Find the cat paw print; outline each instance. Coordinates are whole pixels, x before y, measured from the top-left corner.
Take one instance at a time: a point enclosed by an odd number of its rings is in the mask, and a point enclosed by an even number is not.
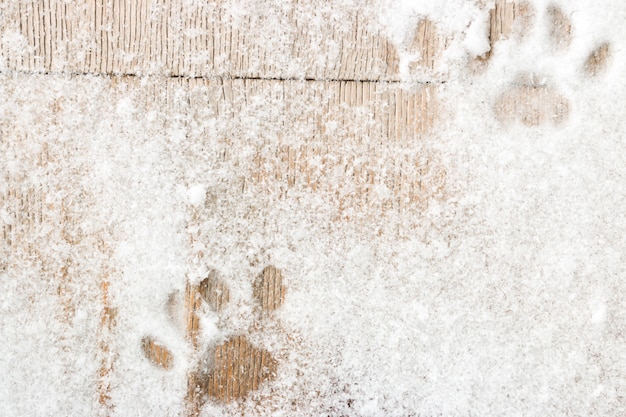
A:
[[[497,0],[494,7],[490,12],[490,30],[489,34],[491,49],[477,61],[480,66],[487,67],[491,57],[498,48],[498,42],[507,39],[516,39],[523,43],[532,28],[546,29],[542,40],[543,44],[549,46],[549,53],[560,55],[570,47],[575,30],[567,14],[556,5],[548,6],[540,16],[528,2],[515,3],[504,0]],[[527,126],[536,126],[550,124],[559,125],[568,119],[571,108],[570,101],[550,80],[546,74],[529,71],[518,74],[507,89],[496,99],[493,108],[496,118],[504,124],[520,122]],[[606,67],[611,50],[609,42],[603,42],[595,47],[578,70],[579,76],[598,77]]]
[[[203,405],[208,401],[226,403],[245,398],[253,391],[257,390],[263,383],[276,378],[278,362],[273,354],[252,342],[252,336],[257,332],[276,331],[277,327],[271,325],[276,323],[275,313],[283,304],[286,292],[281,271],[272,266],[267,266],[253,282],[253,323],[245,334],[232,334],[224,341],[207,346],[201,342],[201,317],[209,310],[221,317],[218,322],[222,324],[228,319],[223,313],[230,300],[230,291],[217,272],[213,271],[197,285],[188,285],[183,303],[175,293],[170,296],[168,302],[168,316],[174,318],[182,316],[187,337],[195,353],[192,369],[188,376],[187,402],[190,415],[198,415]],[[145,356],[152,364],[165,370],[171,369],[174,361],[173,354],[164,344],[152,337],[147,336],[142,339],[142,349]]]

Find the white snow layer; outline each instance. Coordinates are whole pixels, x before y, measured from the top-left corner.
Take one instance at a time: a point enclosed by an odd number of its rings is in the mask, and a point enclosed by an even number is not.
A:
[[[432,136],[420,143],[439,154],[447,175],[445,198],[434,200],[418,216],[399,213],[344,220],[315,192],[279,197],[279,190],[233,189],[250,143],[261,130],[267,139],[278,128],[264,104],[251,102],[236,123],[225,127],[221,119],[208,117],[197,127],[188,113],[146,108],[141,102],[142,88],[155,88],[150,79],[127,90],[100,76],[3,75],[0,81],[0,117],[3,176],[19,182],[23,191],[40,190],[46,223],[61,225],[64,204],[80,216],[69,230],[42,228],[17,250],[3,243],[0,264],[0,414],[6,416],[97,415],[99,366],[100,281],[110,280],[110,303],[117,308],[117,323],[107,340],[116,356],[110,384],[114,416],[182,415],[190,348],[167,316],[164,306],[171,291],[183,292],[188,279],[195,283],[214,267],[230,285],[234,302],[244,309],[224,331],[214,327],[203,336],[208,342],[247,326],[246,300],[251,296],[251,281],[266,264],[282,269],[289,293],[280,315],[287,338],[269,333],[257,341],[280,357],[277,379],[237,405],[207,404],[205,415],[366,416],[621,416],[626,414],[626,302],[626,151],[624,123],[626,8],[621,0],[532,1],[539,19],[548,4],[558,4],[570,17],[574,26],[571,48],[558,54],[546,49],[540,22],[523,40],[505,40],[480,75],[467,68],[469,59],[487,51],[487,12],[475,1],[403,1],[385,3],[380,16],[398,42],[420,16],[428,16],[453,38],[442,70],[450,76],[439,88],[443,114]],[[493,101],[525,70],[544,75],[570,102],[570,116],[559,126],[502,125],[493,114]],[[140,340],[144,335],[154,335],[174,352],[174,368],[168,371],[156,368],[142,357]],[[603,41],[611,42],[611,59],[605,72],[591,79],[580,70],[588,53]],[[0,207],[4,227],[16,222],[13,207]],[[46,143],[50,157],[45,172],[35,163]],[[242,138],[225,158],[225,136]],[[184,104],[187,92],[168,90]],[[72,269],[73,280],[64,279],[64,268]],[[3,182],[0,191],[7,196],[9,182]],[[62,310],[69,296],[73,311]],[[189,143],[187,134],[206,140]]]

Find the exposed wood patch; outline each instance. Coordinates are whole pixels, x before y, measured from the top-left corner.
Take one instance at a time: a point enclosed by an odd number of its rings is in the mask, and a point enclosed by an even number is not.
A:
[[[549,34],[553,47],[557,50],[562,50],[568,47],[571,43],[572,27],[569,17],[559,8],[555,6],[550,6],[547,10],[547,14],[549,21],[549,26],[550,30]]]
[[[490,50],[483,56],[478,59],[479,64],[484,65],[491,57],[498,41],[515,37],[520,37],[531,28],[531,20],[534,15],[534,11],[531,5],[527,1],[516,2],[512,2],[505,0],[496,0],[494,7],[490,11],[490,29],[489,34]]]
[[[283,279],[281,271],[272,266],[267,266],[253,283],[253,295],[255,299],[262,318],[265,319],[272,317],[274,311],[278,310],[283,304],[286,293],[286,288],[283,284]]]
[[[230,292],[227,286],[219,277],[217,271],[211,271],[208,277],[201,281],[198,287],[198,292],[202,299],[207,302],[211,309],[217,312],[221,311],[230,300]]]
[[[607,62],[610,55],[610,45],[607,41],[598,47],[590,54],[585,63],[584,68],[585,73],[589,76],[595,76],[602,72],[606,67]]]
[[[190,381],[194,395],[189,399],[198,404],[192,407],[194,416],[201,408],[206,399],[222,402],[229,402],[244,398],[251,392],[258,389],[262,383],[275,377],[278,366],[278,362],[270,353],[251,344],[243,334],[232,338],[214,348],[212,357],[210,359],[211,369],[208,373],[198,372],[191,377]]]
[[[99,376],[100,377],[98,389],[99,395],[99,402],[102,407],[109,412],[114,409],[114,404],[111,397],[111,387],[116,356],[116,353],[111,346],[114,334],[118,312],[116,308],[111,306],[110,295],[110,286],[111,272],[106,265],[101,272],[100,280],[101,300],[102,309],[98,334],[99,349],[101,354],[101,360]],[[102,253],[106,253],[111,257],[111,251],[102,239],[99,245],[99,249]]]
[[[22,188],[19,180],[9,178],[5,178],[8,184],[13,185],[2,195],[0,195],[0,205],[9,217],[9,219],[4,219],[2,229],[2,236],[4,243],[9,251],[23,250],[27,253],[37,257],[38,250],[34,243],[28,237],[45,221],[44,214],[44,208],[45,194],[40,186],[36,188],[29,186]]]
[[[410,51],[420,55],[420,59],[413,64],[412,70],[416,71],[422,68],[426,68],[434,70],[436,59],[441,52],[440,47],[441,42],[437,33],[435,24],[431,20],[425,19],[419,22],[413,37],[410,47]]]
[[[197,348],[198,344],[198,338],[200,330],[200,320],[198,313],[202,306],[202,299],[198,291],[198,287],[189,283],[187,283],[185,294],[186,329],[188,339],[190,340],[194,348]]]
[[[569,115],[570,107],[569,101],[555,89],[548,86],[529,84],[514,84],[497,99],[494,106],[494,110],[498,120],[506,124],[518,121],[528,126],[536,126],[546,124],[552,124],[557,125],[566,120]]]
[[[142,340],[142,349],[144,354],[153,364],[166,370],[171,368],[173,364],[173,356],[169,349],[168,349],[162,344],[150,337],[144,337]]]
[[[258,389],[263,382],[273,379],[276,375],[278,363],[272,354],[251,344],[246,335],[237,335],[210,349],[210,353],[197,352],[199,359],[196,369],[189,375],[187,400],[190,415],[198,415],[206,400],[228,402],[246,397],[250,392]],[[271,318],[273,312],[281,306],[286,292],[280,270],[268,265],[253,283],[253,295],[263,318]],[[196,287],[190,286],[189,297],[206,301],[217,311],[221,310],[228,301],[228,290],[216,273],[214,271]],[[188,322],[188,333],[196,350],[200,347],[197,338],[199,330],[198,310],[202,307],[200,303],[188,303],[189,315],[195,318]]]

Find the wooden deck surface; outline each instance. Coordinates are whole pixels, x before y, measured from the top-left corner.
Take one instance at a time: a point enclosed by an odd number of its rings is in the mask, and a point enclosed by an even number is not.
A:
[[[365,219],[392,211],[399,213],[420,213],[434,193],[443,193],[446,172],[434,162],[437,155],[403,153],[407,141],[418,141],[434,128],[437,88],[427,84],[408,94],[396,84],[352,81],[296,81],[165,77],[145,86],[138,77],[124,76],[98,79],[98,94],[107,93],[92,111],[79,117],[79,131],[114,119],[119,100],[131,96],[135,107],[132,123],[142,124],[140,117],[156,111],[165,116],[163,125],[153,126],[155,138],[174,127],[186,133],[187,148],[178,150],[185,165],[217,166],[225,162],[239,167],[235,177],[230,179],[232,188],[243,192],[265,193],[281,200],[304,194],[319,196],[344,219]],[[89,91],[95,81],[80,75],[36,74],[18,73],[3,81],[10,86],[8,99],[18,101],[27,83],[32,92],[45,89],[47,79],[70,87],[59,95],[53,94],[31,123],[22,124],[9,119],[3,127],[3,151],[19,153],[22,149],[34,149],[30,159],[21,159],[19,172],[5,172],[6,191],[2,196],[2,206],[13,218],[2,230],[6,268],[15,276],[26,276],[26,269],[34,268],[57,284],[58,321],[71,328],[76,311],[88,310],[99,316],[97,328],[93,328],[93,355],[100,358],[98,397],[103,410],[113,411],[116,405],[111,392],[119,376],[114,341],[121,321],[117,305],[111,304],[110,288],[119,282],[119,270],[108,262],[117,240],[105,226],[96,227],[98,198],[84,181],[93,174],[93,168],[81,162],[89,143],[63,128],[43,135],[58,113],[67,116],[69,105],[90,109]],[[252,343],[246,334],[236,334],[208,352],[201,351],[195,336],[200,330],[195,310],[210,308],[218,313],[228,293],[228,285],[216,284],[211,276],[197,285],[189,282],[184,304],[188,341],[196,350],[198,366],[189,376],[188,413],[195,416],[206,401],[230,402],[244,397],[252,390],[275,377],[277,363],[275,357]],[[279,279],[280,271],[266,268],[254,286],[254,297],[260,308],[259,326],[288,291]],[[177,359],[164,341],[147,334],[135,341],[143,353],[136,361],[148,361],[165,372],[172,369]],[[195,230],[212,210],[208,207],[189,207],[188,231]],[[213,131],[192,128],[207,120],[217,121]],[[190,249],[205,236],[189,232]],[[64,247],[62,256],[50,255],[50,247]],[[253,149],[243,155],[232,152],[234,146]],[[202,153],[209,134],[213,153]],[[98,259],[99,270],[90,270],[88,260]],[[80,285],[88,276],[90,289],[86,295]],[[72,350],[84,345],[77,340],[67,340]],[[26,179],[33,170],[39,172],[37,182]],[[389,192],[379,195],[382,186]],[[103,117],[101,111],[114,113]]]
[[[370,0],[354,4],[335,2],[321,7],[306,1],[282,2],[192,2],[165,0],[89,0],[77,2],[51,0],[37,1],[8,1],[0,18],[0,27],[9,34],[2,46],[2,58],[5,68],[19,71],[118,74],[167,74],[171,76],[337,80],[398,80],[398,57],[395,48],[382,33],[377,21],[380,3]],[[436,40],[431,24],[416,32],[413,48],[433,49],[428,45]],[[432,56],[426,55],[422,64],[432,67]]]
[[[98,396],[104,415],[116,408],[110,394],[118,371],[110,342],[116,331],[116,306],[110,304],[109,292],[119,272],[105,263],[114,241],[107,230],[92,228],[88,234],[82,229],[97,201],[80,180],[91,167],[72,166],[74,147],[82,138],[63,141],[52,132],[43,133],[67,100],[80,104],[80,91],[90,88],[87,74],[105,76],[111,102],[125,94],[133,97],[144,115],[157,108],[171,122],[181,115],[191,154],[206,139],[202,131],[193,131],[189,126],[206,118],[217,119],[218,131],[210,140],[217,158],[241,160],[242,171],[233,187],[255,187],[288,199],[289,190],[318,194],[347,218],[375,216],[390,210],[413,212],[445,194],[445,167],[439,164],[437,155],[425,149],[422,155],[403,154],[406,142],[416,143],[436,129],[439,110],[438,91],[445,76],[434,72],[436,60],[444,43],[433,22],[421,21],[408,45],[423,55],[411,70],[424,73],[424,84],[408,91],[399,84],[398,52],[376,23],[377,2],[370,1],[354,6],[313,7],[311,2],[246,2],[248,9],[232,10],[220,2],[189,2],[173,0],[119,0],[107,1],[5,1],[0,18],[0,71],[11,76],[0,81],[19,94],[20,87],[33,83],[44,91],[43,77],[58,79],[69,76],[78,89],[51,100],[49,108],[41,109],[27,128],[5,120],[1,126],[3,151],[33,145],[32,159],[24,161],[22,171],[38,169],[42,174],[40,187],[26,182],[20,172],[7,170],[2,174],[7,185],[0,196],[0,204],[13,220],[3,226],[1,269],[25,268],[24,258],[56,282],[59,303],[58,321],[69,325],[76,303],[98,305],[90,310],[101,317],[90,342],[100,358]],[[205,401],[233,402],[272,378],[278,364],[271,354],[253,345],[243,333],[213,348],[209,362],[189,373],[188,414],[196,416]],[[495,114],[504,124],[518,119],[529,125],[566,120],[569,109],[566,99],[545,86],[522,80],[497,101]],[[211,274],[202,283],[188,283],[185,298],[187,338],[198,349],[196,311],[204,302],[217,312],[228,299],[228,284]],[[256,278],[254,296],[259,306],[259,323],[288,297],[279,269],[269,266]],[[531,11],[525,5],[498,0],[492,14],[490,35],[493,48],[497,40],[522,30]],[[176,358],[163,342],[148,335],[137,341],[145,354],[136,361],[150,361],[166,373]],[[554,47],[563,49],[569,42],[570,24],[563,13],[552,7]],[[591,55],[585,70],[592,75],[601,67],[610,50],[607,43]],[[40,255],[53,244],[69,248],[60,256],[48,259]],[[84,270],[81,257],[101,259],[98,270]],[[90,277],[90,293],[78,295],[76,281]],[[230,149],[243,143],[253,150],[244,156],[231,153]],[[154,74],[147,88],[137,75]],[[51,224],[49,219],[64,218],[63,224]],[[476,67],[488,64],[489,52]],[[77,123],[93,123],[92,115]],[[190,242],[203,237],[190,234]],[[257,125],[246,125],[252,117]],[[381,186],[389,192],[380,196]]]

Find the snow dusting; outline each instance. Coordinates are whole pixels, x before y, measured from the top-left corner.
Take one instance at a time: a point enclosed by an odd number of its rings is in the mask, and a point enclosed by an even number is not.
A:
[[[285,98],[278,86],[254,92],[234,110],[227,102],[212,103],[206,98],[219,83],[185,87],[158,77],[114,77],[60,74],[0,73],[0,223],[4,236],[0,243],[0,416],[101,415],[99,372],[104,361],[113,361],[109,389],[112,416],[186,415],[185,396],[194,353],[169,305],[183,296],[187,283],[197,284],[215,269],[230,288],[230,304],[222,313],[203,311],[201,345],[210,346],[253,326],[253,280],[269,264],[281,270],[287,287],[285,302],[265,331],[255,332],[250,341],[272,353],[278,361],[277,377],[245,398],[229,404],[207,401],[202,416],[507,416],[626,415],[626,211],[626,122],[623,99],[626,95],[626,8],[622,0],[532,0],[532,26],[524,36],[503,39],[491,52],[488,34],[490,1],[440,0],[385,0],[377,4],[378,22],[398,49],[401,64],[415,59],[406,47],[407,35],[421,19],[428,18],[449,41],[437,68],[436,94],[440,116],[429,134],[394,147],[381,147],[378,161],[389,161],[398,153],[434,155],[438,172],[445,172],[445,185],[429,183],[428,202],[383,210],[392,191],[382,183],[366,204],[344,208],[336,201],[353,187],[339,170],[319,178],[338,182],[319,192],[312,187],[287,188],[272,179],[279,139],[295,145],[312,125],[301,121],[301,115],[319,115],[320,108],[310,101]],[[500,118],[494,104],[526,74],[533,74],[532,84],[561,95],[568,111],[559,124],[549,117],[535,125]],[[572,22],[571,43],[561,49],[549,48],[546,9],[558,5]],[[141,352],[141,340],[149,335],[172,351],[173,367],[167,370],[152,365]],[[366,128],[364,121],[374,122],[367,109],[342,109],[342,116],[356,124],[330,123],[323,128],[339,135]],[[611,51],[605,68],[592,76],[584,71],[585,59],[606,41]],[[108,334],[101,326],[103,285],[116,316]],[[370,145],[366,139],[336,146],[358,162]],[[411,93],[420,88],[408,65],[404,68],[402,88]],[[16,48],[25,41],[9,31],[2,39]],[[477,70],[474,60],[490,51],[490,60]],[[233,2],[232,14],[245,13],[238,2]],[[269,173],[262,179],[252,177],[258,171]],[[103,344],[113,356],[103,357]],[[259,160],[252,152],[266,150]]]

